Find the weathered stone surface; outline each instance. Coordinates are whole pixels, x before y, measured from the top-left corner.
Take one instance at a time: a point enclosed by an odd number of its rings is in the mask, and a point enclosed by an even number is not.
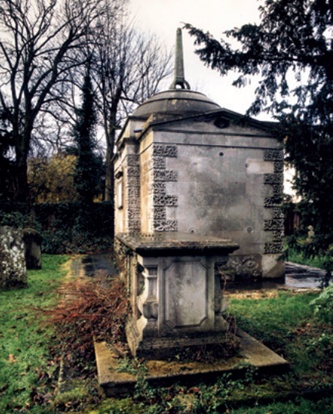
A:
[[[234,256],[230,256],[227,265],[222,269],[229,278],[233,280],[237,278],[241,280],[252,279],[260,278],[262,274],[262,264],[260,255],[245,255],[243,256],[239,255]]]
[[[283,266],[276,266],[280,260],[282,244],[283,217],[277,212],[281,211],[283,175],[283,151],[270,126],[263,122],[251,120],[243,122],[241,116],[222,109],[211,112],[206,112],[191,117],[185,116],[170,117],[164,120],[155,119],[151,122],[145,118],[141,120],[129,118],[129,123],[138,131],[130,145],[136,148],[139,165],[136,198],[125,200],[123,208],[116,209],[116,234],[134,231],[145,233],[164,233],[179,232],[231,239],[241,247],[234,255],[239,256],[238,262],[242,263],[244,256],[256,256],[256,266],[237,266],[236,278],[256,279],[260,278],[271,279],[277,274],[275,269],[280,269],[281,273],[278,277],[283,277]],[[119,157],[115,161],[117,171],[127,168],[123,156],[129,149],[127,132],[123,131],[118,142]],[[126,219],[126,214],[135,203],[140,203],[140,217],[136,221],[136,229]],[[125,186],[132,186],[131,177],[124,174]],[[222,118],[228,121],[223,128],[217,121]],[[140,121],[145,127],[140,131]],[[267,268],[268,262],[273,267]],[[271,259],[275,255],[274,264]]]
[[[164,256],[189,254],[202,255],[210,254],[211,255],[226,255],[238,249],[238,244],[229,240],[197,235],[192,233],[183,233],[175,232],[173,233],[156,233],[152,234],[130,233],[125,233],[117,234],[116,237],[122,243],[137,253],[145,256],[147,255],[151,256],[156,255]]]
[[[5,288],[17,286],[25,286],[27,283],[27,279],[25,257],[25,246],[23,240],[23,231],[7,226],[1,226],[0,229],[0,288]]]
[[[220,342],[220,335],[224,336],[228,328],[228,324],[221,314],[222,307],[221,300],[221,284],[219,279],[216,275],[216,263],[226,263],[228,254],[239,247],[229,240],[199,236],[194,234],[176,233],[134,234],[119,234],[115,237],[123,246],[131,251],[126,260],[126,273],[129,280],[131,295],[132,314],[128,321],[126,328],[126,333],[129,346],[133,355],[139,357],[150,358],[158,355],[162,358],[167,358],[172,356],[176,349],[183,346],[214,346]]]

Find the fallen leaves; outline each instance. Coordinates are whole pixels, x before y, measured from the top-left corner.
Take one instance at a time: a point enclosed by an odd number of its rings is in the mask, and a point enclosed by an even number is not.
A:
[[[9,354],[9,362],[14,363],[16,362],[16,358],[15,358],[14,354]]]

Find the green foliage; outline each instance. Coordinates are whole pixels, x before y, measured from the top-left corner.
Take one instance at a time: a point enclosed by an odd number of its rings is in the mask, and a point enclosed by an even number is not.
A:
[[[314,257],[306,255],[306,252],[302,245],[304,245],[304,243],[294,236],[292,236],[287,239],[286,244],[286,249],[284,255],[284,259],[291,262],[295,263],[323,269],[325,266],[325,258],[316,256]]]
[[[77,115],[77,119],[73,129],[73,134],[76,145],[76,152],[77,158],[74,176],[74,185],[76,190],[80,196],[82,202],[91,203],[96,195],[100,194],[99,183],[102,167],[102,160],[93,152],[96,148],[97,144],[95,135],[96,133],[95,129],[97,120],[95,109],[94,98],[90,73],[90,64],[88,63],[82,89],[82,107],[76,110]]]
[[[278,402],[271,404],[250,408],[242,408],[230,411],[230,414],[311,414],[318,413],[333,414],[332,400],[328,398],[321,401],[312,401],[306,400],[302,398],[299,398],[295,401],[282,402]]]
[[[28,179],[30,198],[31,202],[36,203],[44,203],[73,202],[78,201],[78,195],[74,187],[74,174],[77,157],[72,154],[68,154],[60,151],[56,154],[54,154],[50,157],[40,157],[30,158],[28,161]]]
[[[247,388],[257,379],[257,372],[255,368],[248,366],[242,366],[246,373],[242,378],[236,379],[229,373],[221,375],[214,383],[210,384],[199,383],[195,386],[189,387],[182,386],[178,384],[166,388],[160,387],[154,387],[149,384],[144,375],[140,375],[136,384],[133,398],[137,405],[142,408],[142,412],[154,414],[165,413],[217,413],[221,411],[229,397],[234,397],[237,392],[246,392]]]
[[[283,346],[294,331],[297,325],[308,320],[312,315],[312,311],[308,303],[314,298],[315,294],[293,295],[284,291],[274,297],[268,298],[245,300],[231,299],[231,303],[230,312],[237,318],[237,322],[243,329],[257,337],[261,338],[268,346],[273,346],[276,350],[279,346]]]
[[[333,323],[333,285],[328,286],[330,287],[325,288],[321,294],[309,304],[314,308],[314,314],[320,319],[326,322]]]
[[[287,238],[287,247],[284,253],[284,259],[296,263],[303,264],[314,267],[325,269],[326,273],[322,279],[321,283],[321,287],[327,287],[332,276],[333,266],[333,245],[329,245],[326,249],[322,248],[322,249],[319,248],[318,237],[316,242],[314,239],[309,240],[304,237],[299,237],[295,234]]]
[[[85,253],[93,251],[99,251],[108,250],[112,247],[113,243],[112,203],[107,202],[99,203],[93,203],[88,205],[77,202],[77,203],[36,204],[31,208],[25,204],[2,203],[0,206],[0,225],[8,225],[16,227],[33,227],[43,236],[42,248],[43,252],[52,254],[75,253]]]
[[[277,133],[285,143],[286,161],[295,168],[297,173],[294,182],[295,190],[302,200],[298,205],[303,229],[310,225],[314,226],[315,236],[311,244],[307,248],[307,254],[324,256],[333,244],[333,184],[333,67],[332,63],[333,49],[331,30],[333,19],[332,1],[314,0],[267,0],[259,7],[261,19],[260,24],[247,24],[224,33],[226,37],[219,42],[209,34],[188,24],[185,26],[194,37],[199,48],[196,52],[207,65],[224,75],[232,71],[237,71],[241,76],[233,83],[237,86],[245,86],[249,76],[258,76],[260,80],[255,99],[248,112],[255,115],[262,111],[268,111],[279,120],[279,129]],[[231,38],[237,42],[235,48],[229,44],[225,38]]]
[[[118,365],[117,372],[124,372],[128,373],[132,375],[137,375],[143,377],[147,375],[148,371],[148,369],[145,363],[145,361],[137,358],[134,358],[124,357]]]
[[[185,25],[191,35],[196,38],[196,44],[200,46],[196,52],[207,65],[224,75],[230,71],[238,71],[240,77],[233,83],[237,86],[244,86],[248,76],[261,74],[259,86],[256,91],[256,98],[249,111],[255,114],[264,109],[268,109],[276,113],[288,107],[288,102],[283,100],[293,92],[298,101],[292,109],[297,109],[302,115],[311,117],[311,121],[327,119],[332,107],[330,97],[332,89],[330,82],[333,78],[333,69],[331,63],[332,45],[328,38],[327,31],[332,23],[332,7],[329,2],[318,0],[296,0],[292,2],[285,0],[266,0],[264,4],[259,7],[261,14],[261,22],[257,24],[246,24],[241,27],[226,31],[225,36],[237,41],[237,45],[234,49],[226,40],[217,41],[209,34],[188,24]],[[302,75],[309,70],[308,82],[302,83]],[[296,90],[292,90],[295,80],[299,86]],[[310,114],[305,113],[311,108]],[[325,104],[329,105],[325,111]]]
[[[322,333],[324,328],[317,323],[314,319],[310,303],[317,294],[307,293],[309,294],[295,295],[288,293],[280,293],[275,297],[271,298],[239,300],[235,298],[231,300],[230,312],[236,317],[240,327],[255,337],[263,341],[266,345],[279,354],[285,356],[288,361],[292,364],[292,368],[295,374],[307,376],[314,372],[326,357],[323,355],[315,355],[307,348],[309,337],[318,338]]]
[[[43,255],[43,270],[28,271],[28,287],[24,289],[10,290],[0,292],[0,348],[1,352],[0,365],[0,413],[11,413],[16,411],[43,414],[49,412],[49,404],[53,397],[53,390],[52,386],[57,377],[57,364],[49,351],[49,347],[55,340],[53,331],[43,323],[45,319],[38,310],[53,307],[58,297],[54,295],[54,290],[58,287],[64,275],[64,271],[60,270],[60,266],[67,258],[63,256],[53,256]]]

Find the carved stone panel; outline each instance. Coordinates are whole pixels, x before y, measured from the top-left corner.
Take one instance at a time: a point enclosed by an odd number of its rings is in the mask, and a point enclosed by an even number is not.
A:
[[[281,230],[282,227],[283,229],[284,221],[283,219],[273,219],[271,220],[265,220],[264,223],[264,230],[267,231]]]
[[[257,278],[261,276],[262,272],[261,263],[261,259],[260,255],[254,255],[240,255],[230,256],[227,264],[225,269],[232,269],[229,272],[232,277],[235,275],[244,279],[250,278]]]
[[[154,181],[171,182],[177,182],[178,178],[177,172],[169,170],[154,170]]]
[[[264,220],[263,230],[271,233],[270,241],[266,242],[264,248],[264,254],[281,254],[283,247],[283,236],[284,220],[282,211],[280,206],[283,200],[283,151],[278,149],[264,150],[264,161],[273,162],[274,164],[274,174],[264,174],[264,185],[272,187],[270,191],[271,195],[264,199],[264,208],[268,209],[270,217],[269,219]]]
[[[167,194],[166,187],[166,182],[177,182],[178,178],[178,174],[177,171],[169,170],[165,167],[167,166],[166,160],[169,156],[173,158],[177,157],[177,146],[173,145],[167,145],[155,144],[153,147],[153,155],[149,165],[149,172],[151,179],[152,186],[149,190],[149,195],[152,196],[152,208],[153,214],[149,214],[149,219],[153,219],[152,227],[155,232],[172,232],[177,231],[178,225],[176,220],[167,220],[166,208],[171,207],[175,208],[178,204],[178,197],[175,195],[171,195]]]
[[[176,220],[155,220],[154,218],[154,228],[156,232],[174,232],[178,231],[178,224]]]
[[[165,280],[165,323],[172,329],[177,328],[200,327],[208,316],[207,304],[208,302],[207,296],[208,292],[207,269],[198,259],[194,261],[179,262],[175,262],[164,272]]]
[[[144,268],[142,273],[143,285],[143,289],[142,293],[138,296],[137,301],[138,307],[140,312],[146,319],[151,320],[157,320],[158,316],[158,311],[157,288],[157,281],[158,275],[157,266],[148,266]]]
[[[153,169],[164,170],[166,169],[166,159],[165,157],[161,157],[153,156],[150,161],[149,165],[149,169]]]
[[[268,149],[264,151],[264,161],[283,161],[284,153],[283,155],[283,150],[277,149]]]
[[[162,195],[158,194],[156,196],[155,194],[153,198],[154,202],[154,206],[158,207],[159,206],[164,206],[175,207],[177,206],[178,198],[177,196],[166,195]]]
[[[141,227],[140,208],[140,169],[138,156],[132,154],[127,156],[126,161],[126,167],[127,180],[126,185],[127,211],[127,227],[128,231],[133,232],[140,231]]]
[[[175,145],[161,145],[155,144],[153,148],[153,156],[170,157],[177,157],[177,146]]]
[[[282,252],[283,248],[283,242],[282,241],[280,242],[269,243],[265,243],[265,248],[264,253],[267,254],[279,254]]]

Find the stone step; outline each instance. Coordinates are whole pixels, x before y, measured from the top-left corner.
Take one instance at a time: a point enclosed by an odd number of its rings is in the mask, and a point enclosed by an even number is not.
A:
[[[245,372],[245,367],[249,365],[258,369],[259,373],[272,375],[284,373],[288,370],[289,366],[288,362],[257,340],[242,330],[238,329],[237,335],[240,342],[240,346],[239,353],[235,356],[228,359],[205,362],[180,362],[176,360],[167,361],[157,360],[148,360],[145,364],[148,371],[145,375],[145,379],[152,385],[157,386],[167,386],[175,383],[194,384],[200,381],[211,380],[225,373],[231,373],[240,378]],[[133,392],[139,376],[129,372],[120,372],[120,367],[123,360],[112,349],[109,345],[104,342],[95,342],[95,351],[99,385],[102,387],[107,396],[112,396],[126,394]]]

